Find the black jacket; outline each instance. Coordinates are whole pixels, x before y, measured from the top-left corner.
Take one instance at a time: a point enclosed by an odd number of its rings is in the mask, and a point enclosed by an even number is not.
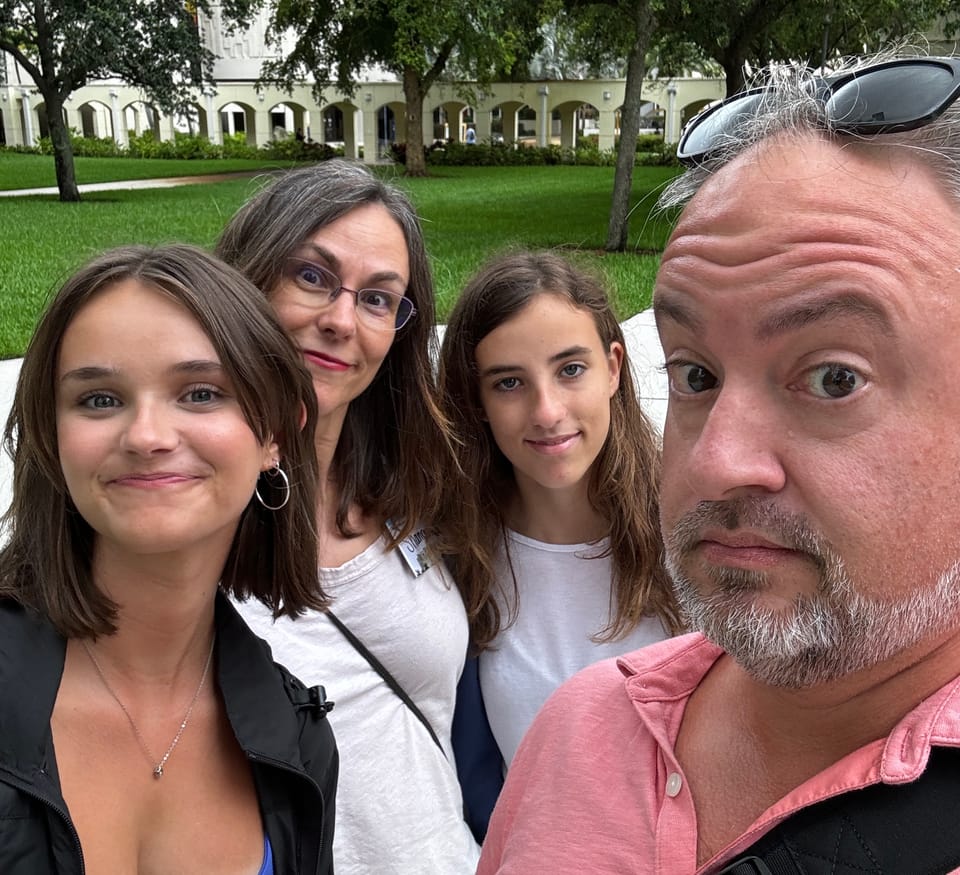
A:
[[[322,688],[307,688],[271,660],[269,647],[249,630],[227,599],[218,594],[216,610],[217,676],[230,724],[251,766],[264,825],[272,846],[276,875],[309,875],[332,872],[332,845],[338,757]],[[5,875],[81,875],[84,869],[79,840],[62,797],[53,750],[50,720],[64,665],[65,642],[47,622],[8,600],[0,600],[0,871]]]

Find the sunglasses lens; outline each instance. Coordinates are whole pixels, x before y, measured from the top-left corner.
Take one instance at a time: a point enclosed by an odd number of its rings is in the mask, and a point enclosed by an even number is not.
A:
[[[752,116],[763,97],[762,92],[750,92],[708,109],[691,120],[681,137],[677,153],[678,159],[682,161],[691,161],[708,155],[722,146],[725,138],[735,133],[741,121]]]
[[[951,68],[940,64],[915,62],[909,70],[900,65],[871,70],[838,87],[825,104],[827,115],[836,129],[868,133],[894,129],[905,130],[922,125],[941,112],[957,86],[956,78]]]

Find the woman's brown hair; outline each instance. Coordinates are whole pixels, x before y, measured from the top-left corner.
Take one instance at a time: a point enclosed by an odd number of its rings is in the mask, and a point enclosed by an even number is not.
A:
[[[13,501],[3,520],[8,539],[0,551],[0,597],[10,597],[44,615],[66,637],[94,636],[115,631],[116,605],[94,584],[91,567],[95,533],[73,505],[61,472],[57,442],[56,377],[62,339],[73,318],[97,294],[128,279],[173,298],[190,313],[210,339],[234,387],[247,423],[262,444],[272,439],[278,442],[282,466],[291,481],[290,501],[281,510],[269,511],[253,495],[242,515],[222,573],[221,588],[239,598],[255,597],[279,614],[295,615],[308,608],[323,608],[328,603],[317,578],[315,521],[317,468],[312,439],[318,410],[311,379],[299,355],[257,289],[237,271],[200,249],[180,244],[152,248],[137,246],[110,250],[80,269],[60,289],[44,313],[26,351],[3,441],[13,461]],[[260,492],[271,506],[280,503],[269,484],[274,478],[261,478]]]
[[[518,597],[515,575],[509,583],[495,579],[495,559],[502,549],[511,563],[503,507],[515,488],[513,467],[498,447],[484,418],[476,364],[476,347],[488,334],[523,310],[537,294],[559,295],[592,316],[606,353],[614,342],[623,344],[625,356],[618,388],[611,400],[610,432],[591,470],[588,494],[591,505],[608,525],[610,545],[602,555],[611,555],[613,570],[610,622],[594,636],[597,641],[617,640],[629,634],[645,615],[656,614],[672,634],[680,630],[677,609],[662,560],[662,543],[658,521],[660,449],[657,434],[639,405],[622,331],[601,285],[557,254],[547,253],[515,253],[492,260],[468,283],[451,314],[442,345],[439,376],[441,400],[459,446],[459,469],[448,472],[447,498],[438,521],[445,552],[451,554],[470,620],[473,645],[482,650],[516,617]]]
[[[215,247],[218,255],[243,272],[268,298],[281,281],[284,262],[320,229],[363,205],[381,204],[401,228],[407,245],[410,275],[406,296],[411,298],[418,313],[399,331],[373,382],[349,406],[333,460],[333,469],[340,491],[336,520],[341,535],[352,536],[347,524],[350,508],[356,504],[366,515],[394,521],[393,544],[404,538],[420,523],[433,518],[443,483],[439,475],[445,457],[451,455],[447,424],[436,400],[433,364],[437,356],[434,289],[418,216],[405,193],[375,177],[365,166],[342,160],[331,160],[282,174],[249,200],[228,223]]]

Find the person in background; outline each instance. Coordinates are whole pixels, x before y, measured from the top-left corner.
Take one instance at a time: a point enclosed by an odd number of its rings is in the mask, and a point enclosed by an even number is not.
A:
[[[506,768],[538,709],[559,684],[588,664],[662,639],[680,630],[677,610],[663,567],[657,511],[660,458],[657,433],[639,405],[620,327],[600,283],[555,253],[522,252],[495,258],[468,283],[452,311],[444,337],[438,378],[445,412],[460,443],[458,466],[448,474],[448,498],[438,523],[471,619],[472,644],[479,650],[479,683],[490,726]]]
[[[668,565],[684,613],[698,631],[587,669],[559,690],[539,714],[514,761],[484,845],[479,873],[669,873],[958,872],[960,849],[954,806],[960,779],[960,446],[954,437],[960,405],[948,379],[960,354],[960,64],[957,58],[904,57],[860,60],[829,74],[784,64],[769,71],[770,80],[695,117],[680,139],[678,155],[690,168],[664,191],[662,205],[684,207],[663,255],[654,291],[654,308],[670,382],[660,508]]]
[[[322,689],[309,690],[272,661],[268,646],[251,633],[224,594],[258,599],[270,613],[291,615],[327,604],[303,547],[313,548],[316,466],[311,445],[317,407],[298,354],[252,283],[199,249],[177,246],[120,248],[96,258],[65,283],[44,313],[24,357],[4,441],[13,461],[13,493],[0,560],[0,871],[33,875],[119,872],[275,875],[330,871],[337,756]]]
[[[468,630],[462,598],[429,543],[424,527],[435,514],[448,447],[445,422],[435,400],[431,352],[435,344],[433,286],[418,219],[407,197],[360,165],[336,159],[283,175],[252,198],[229,223],[216,246],[219,254],[246,274],[260,288],[295,341],[312,376],[319,409],[315,451],[321,476],[317,511],[320,577],[332,600],[331,611],[311,613],[291,623],[251,604],[244,617],[269,641],[278,657],[305,679],[329,678],[328,692],[338,705],[331,717],[341,751],[339,814],[334,852],[337,875],[414,875],[473,873],[480,850],[465,823],[450,739],[456,687],[466,655]]]

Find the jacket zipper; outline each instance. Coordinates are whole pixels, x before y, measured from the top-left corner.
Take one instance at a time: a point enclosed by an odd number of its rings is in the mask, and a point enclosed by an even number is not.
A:
[[[85,866],[81,845],[79,837],[67,811],[49,798],[40,794],[29,787],[16,778],[7,778],[6,780],[20,791],[52,810],[59,816],[66,826],[74,844],[77,858],[80,864],[80,874],[85,875]]]
[[[327,816],[327,802],[319,785],[310,775],[282,761],[249,751],[247,751],[247,756],[250,761],[257,762],[278,768],[311,784],[321,801],[323,817]],[[314,875],[319,875],[324,844],[322,828],[318,837],[317,851]]]

